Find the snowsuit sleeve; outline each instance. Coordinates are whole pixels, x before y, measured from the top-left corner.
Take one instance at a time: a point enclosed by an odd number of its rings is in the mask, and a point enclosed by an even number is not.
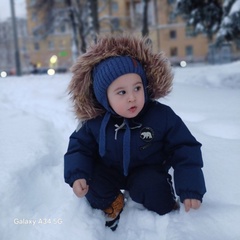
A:
[[[72,186],[75,180],[83,178],[89,181],[91,177],[93,163],[97,157],[97,144],[89,129],[86,121],[79,130],[74,131],[70,137],[69,145],[67,152],[64,156],[64,174],[65,182]]]
[[[205,183],[203,173],[202,171],[203,163],[200,147],[201,149],[201,144],[194,138],[186,126],[181,119],[173,112],[171,108],[167,108],[167,133],[166,135],[167,151],[170,157],[170,164],[174,170],[174,179],[175,189],[177,194],[182,202],[186,199],[197,199],[201,201],[206,191]]]

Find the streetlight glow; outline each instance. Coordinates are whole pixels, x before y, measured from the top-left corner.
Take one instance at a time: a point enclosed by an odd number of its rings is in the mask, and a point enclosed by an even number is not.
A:
[[[53,55],[50,59],[50,63],[55,64],[57,62],[58,58],[56,55]]]
[[[3,71],[0,73],[0,77],[4,78],[7,77],[7,72]]]
[[[53,75],[55,74],[55,70],[53,69],[48,69],[48,72],[47,70],[48,75],[52,76]]]

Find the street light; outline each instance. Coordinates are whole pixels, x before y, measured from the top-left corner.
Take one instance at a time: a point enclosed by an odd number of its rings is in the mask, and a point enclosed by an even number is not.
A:
[[[55,55],[53,55],[50,59],[50,63],[52,64],[56,64],[58,60],[58,57]]]

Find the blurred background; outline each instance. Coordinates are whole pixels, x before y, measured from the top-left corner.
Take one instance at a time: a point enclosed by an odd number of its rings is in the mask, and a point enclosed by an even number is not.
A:
[[[0,6],[1,10],[0,19],[0,76],[4,78],[8,75],[39,74],[53,74],[57,72],[67,72],[78,56],[86,51],[87,46],[95,40],[98,33],[136,32],[143,36],[148,35],[153,45],[153,50],[157,52],[164,51],[173,66],[180,66],[184,67],[189,64],[200,63],[217,64],[230,62],[240,59],[240,0],[227,0],[223,1],[211,0],[196,1],[184,0],[59,0],[0,0]]]

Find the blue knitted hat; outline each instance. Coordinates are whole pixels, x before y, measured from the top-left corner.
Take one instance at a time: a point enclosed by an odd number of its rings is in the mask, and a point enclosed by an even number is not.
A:
[[[112,112],[113,114],[113,111],[109,105],[107,97],[107,89],[112,82],[119,77],[125,74],[132,73],[134,73],[138,74],[141,78],[144,86],[145,96],[145,102],[147,98],[146,86],[147,88],[147,81],[145,72],[141,64],[135,59],[129,56],[115,56],[106,59],[102,61],[97,65],[95,67],[93,71],[93,85],[94,93],[98,101],[108,112]]]

